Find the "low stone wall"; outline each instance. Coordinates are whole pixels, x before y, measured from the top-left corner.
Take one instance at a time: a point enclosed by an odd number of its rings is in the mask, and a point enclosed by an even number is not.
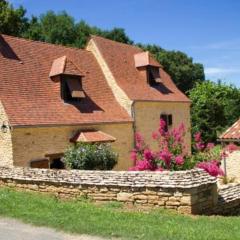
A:
[[[218,198],[218,202],[216,206],[213,209],[212,213],[214,214],[230,216],[234,216],[240,215],[240,184],[234,185],[236,184],[230,184],[230,185],[220,190],[219,189]]]
[[[0,168],[0,185],[26,190],[55,194],[59,198],[75,198],[83,196],[91,199],[95,201],[119,201],[129,205],[133,205],[141,207],[158,207],[174,209],[181,213],[206,214],[210,212],[217,202],[217,191],[216,178],[210,176],[202,170],[196,169],[188,171],[170,172],[141,172],[111,171],[90,171],[37,169],[23,168]]]

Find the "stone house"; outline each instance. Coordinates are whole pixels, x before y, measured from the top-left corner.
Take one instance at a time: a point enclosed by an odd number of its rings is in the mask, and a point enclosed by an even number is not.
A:
[[[240,151],[238,150],[228,154],[228,156],[223,160],[222,164],[224,167],[224,171],[227,177],[231,178],[235,178],[236,180],[240,180]],[[240,119],[236,122],[223,133],[220,135],[219,140],[223,145],[230,144],[228,143],[233,143],[237,145],[239,145],[240,141]]]
[[[169,76],[162,67],[148,52],[144,52],[137,47],[116,42],[92,35],[85,50],[18,38],[0,34],[0,166],[26,166],[47,168],[52,167],[61,167],[61,157],[68,146],[79,141],[90,142],[111,142],[113,149],[120,154],[116,170],[125,170],[132,165],[129,155],[134,146],[134,132],[141,132],[150,145],[152,131],[158,127],[160,117],[167,119],[169,129],[184,123],[188,131],[185,137],[188,150],[190,151],[190,101],[174,84]]]

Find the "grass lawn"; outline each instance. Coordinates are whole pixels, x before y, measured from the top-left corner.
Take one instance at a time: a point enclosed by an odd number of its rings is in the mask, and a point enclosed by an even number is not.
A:
[[[0,215],[20,219],[26,222],[41,226],[47,226],[68,232],[95,235],[109,237],[119,237],[125,239],[157,239],[192,240],[197,239],[202,240],[207,239],[212,240],[216,239],[231,240],[240,239],[240,217],[219,217],[185,216],[164,210],[156,210],[148,212],[125,211],[121,210],[121,205],[114,203],[108,204],[104,206],[97,206],[89,202],[83,200],[67,201],[58,200],[54,197],[30,193],[18,192],[4,188],[0,188]]]

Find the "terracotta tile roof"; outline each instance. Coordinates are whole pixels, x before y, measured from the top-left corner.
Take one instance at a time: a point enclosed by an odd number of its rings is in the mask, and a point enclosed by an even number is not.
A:
[[[236,122],[222,134],[219,138],[221,140],[240,140],[240,119]]]
[[[116,141],[116,138],[112,137],[112,136],[101,131],[78,131],[70,140],[70,142],[111,142]]]
[[[168,74],[160,67],[160,73],[162,81],[158,86],[154,87],[149,86],[147,82],[143,78],[135,66],[134,55],[143,52],[141,49],[135,46],[125,44],[116,42],[100,37],[96,36],[92,36],[92,38],[98,47],[101,53],[109,67],[112,73],[120,87],[124,90],[130,99],[135,100],[160,101],[174,101],[191,102],[175,85]],[[151,64],[157,64],[156,60],[154,60],[150,55],[150,60]]]
[[[132,121],[125,110],[117,103],[96,60],[91,52],[84,50],[66,47],[12,37],[4,35],[0,35],[0,98],[5,108],[12,125],[60,125],[81,124],[111,122],[123,122]],[[49,75],[53,61],[65,55],[84,75],[82,83],[86,96],[79,104],[75,105],[67,104],[62,101],[60,95],[60,83],[52,81],[49,77]]]

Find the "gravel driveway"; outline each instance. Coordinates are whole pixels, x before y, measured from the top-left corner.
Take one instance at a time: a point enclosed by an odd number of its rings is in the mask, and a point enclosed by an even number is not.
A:
[[[79,236],[67,234],[60,232],[58,232],[52,229],[44,227],[36,227],[29,224],[26,224],[16,220],[5,218],[0,218],[0,240],[103,240],[102,238],[85,235],[77,235]]]

